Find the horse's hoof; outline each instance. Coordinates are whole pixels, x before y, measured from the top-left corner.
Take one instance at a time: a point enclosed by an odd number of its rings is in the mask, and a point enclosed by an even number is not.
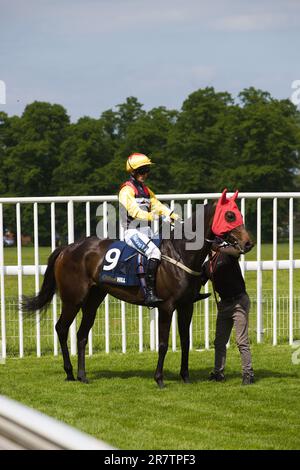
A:
[[[77,380],[83,383],[88,384],[89,383],[89,379],[88,381],[87,377],[76,377],[79,379]]]
[[[185,384],[190,384],[191,382],[189,376],[181,376],[182,380]]]
[[[182,379],[184,384],[188,384],[192,383],[189,377],[184,377],[186,378]]]
[[[66,381],[75,381],[75,380],[74,376],[67,376],[65,380]]]
[[[163,381],[162,380],[158,380],[160,381],[157,381],[157,386],[158,384],[159,389],[164,389],[165,387],[165,385]]]

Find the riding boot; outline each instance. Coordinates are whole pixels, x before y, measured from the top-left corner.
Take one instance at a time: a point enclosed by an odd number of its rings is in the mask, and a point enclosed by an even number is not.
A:
[[[155,284],[156,276],[156,272],[160,261],[159,260],[154,258],[150,258],[148,261],[147,268],[146,277],[145,275],[146,280],[145,299],[144,301],[146,306],[150,307],[154,307],[158,305],[159,303],[163,301],[163,299],[158,298],[156,294]]]

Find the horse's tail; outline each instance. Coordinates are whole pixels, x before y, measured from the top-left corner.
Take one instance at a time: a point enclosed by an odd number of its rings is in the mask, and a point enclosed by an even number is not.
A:
[[[24,312],[31,313],[37,310],[45,310],[51,301],[55,293],[56,289],[56,282],[55,278],[54,269],[55,263],[58,256],[63,250],[66,247],[57,247],[51,254],[48,259],[48,263],[41,288],[39,292],[36,296],[28,297],[24,296],[22,299],[22,309]]]

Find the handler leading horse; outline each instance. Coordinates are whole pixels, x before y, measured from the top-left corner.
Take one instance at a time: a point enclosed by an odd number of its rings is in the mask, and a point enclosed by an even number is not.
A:
[[[205,205],[204,216],[204,226],[205,242],[201,249],[193,251],[186,249],[186,239],[176,240],[175,237],[162,241],[161,250],[163,258],[157,273],[157,293],[163,300],[159,306],[159,354],[155,377],[158,386],[163,388],[163,366],[168,347],[168,339],[173,312],[176,308],[178,315],[178,325],[182,350],[180,374],[184,382],[189,383],[188,357],[189,353],[189,329],[193,311],[193,304],[201,288],[201,282],[199,274],[200,269],[214,241],[214,250],[217,244],[229,244],[243,254],[251,250],[253,244],[242,222],[241,215],[236,205],[237,191],[231,199],[226,199],[226,189],[216,207],[216,203]],[[143,305],[145,296],[139,287],[128,287],[99,282],[99,277],[107,250],[112,243],[112,239],[99,239],[95,237],[89,237],[66,246],[57,248],[50,256],[41,289],[37,296],[23,299],[23,309],[28,312],[45,309],[58,289],[62,302],[61,315],[56,325],[56,330],[60,341],[67,380],[75,380],[67,344],[68,330],[81,307],[83,314],[81,324],[77,334],[78,360],[78,381],[87,382],[85,367],[85,350],[89,332],[94,322],[97,310],[107,294],[129,303]],[[212,230],[213,224],[227,227],[222,238],[215,239]],[[180,262],[177,265],[169,262],[164,256]],[[195,214],[193,213],[192,230],[195,231]],[[180,264],[189,269],[184,270]]]

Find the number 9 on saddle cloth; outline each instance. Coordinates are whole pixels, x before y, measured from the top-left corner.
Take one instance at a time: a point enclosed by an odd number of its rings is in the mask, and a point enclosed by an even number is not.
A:
[[[141,277],[146,272],[147,254],[147,246],[140,237],[134,237],[134,241],[131,236],[131,238],[136,249],[128,245],[123,241],[116,241],[112,242],[107,251],[105,257],[102,270],[100,274],[100,282],[129,286],[141,286]],[[154,245],[159,248],[162,240],[159,238],[153,238],[150,243]],[[141,250],[145,255],[145,256],[140,253]]]

